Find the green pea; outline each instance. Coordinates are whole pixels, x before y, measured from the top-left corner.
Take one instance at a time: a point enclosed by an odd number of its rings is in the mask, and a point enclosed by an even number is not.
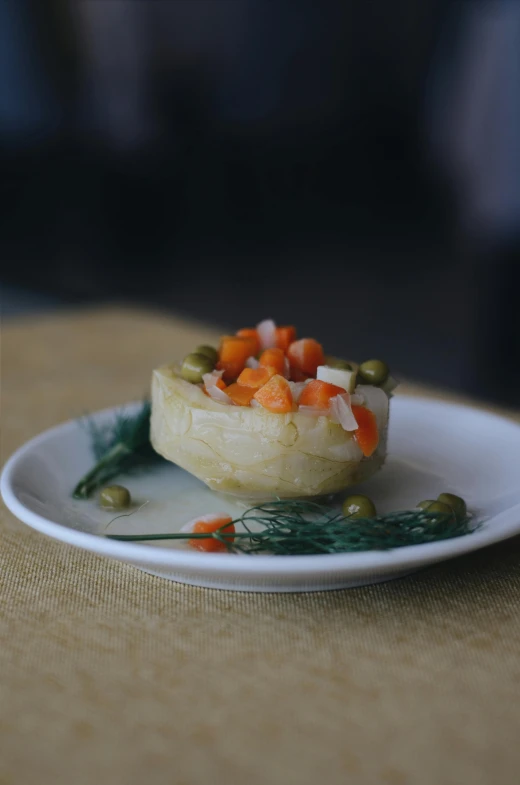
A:
[[[460,497],[456,495],[449,493],[441,493],[438,497],[437,501],[448,505],[454,510],[455,514],[458,519],[464,519],[467,514],[467,509],[465,501]]]
[[[108,486],[102,489],[99,496],[100,504],[104,508],[117,510],[129,508],[131,502],[131,495],[129,491],[126,487],[119,485],[114,485],[112,486]]]
[[[353,367],[351,363],[343,359],[332,356],[325,356],[325,365],[332,368],[344,370],[353,370]]]
[[[214,370],[214,364],[208,357],[203,354],[197,353],[191,353],[184,358],[181,370],[181,375],[183,379],[194,384],[198,384],[202,382],[204,374],[209,373]]]
[[[195,349],[195,353],[203,355],[207,357],[212,361],[215,366],[218,359],[218,352],[213,346],[207,345],[200,345]]]
[[[346,498],[342,506],[342,511],[345,516],[355,519],[358,518],[372,518],[376,516],[376,509],[374,504],[369,497],[362,495],[351,495]]]
[[[389,369],[387,364],[380,360],[373,359],[363,362],[359,367],[359,373],[363,381],[366,383],[374,385],[380,385],[384,383],[388,377],[389,373]]]
[[[434,500],[423,500],[417,504],[417,507],[421,509],[426,509],[430,507],[430,505],[434,503]]]
[[[452,507],[445,503],[439,501],[435,501],[426,508],[425,512],[430,513],[436,513],[448,515],[455,521],[455,513]]]

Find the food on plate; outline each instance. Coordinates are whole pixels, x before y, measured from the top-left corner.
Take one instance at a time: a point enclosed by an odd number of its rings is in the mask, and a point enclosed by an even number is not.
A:
[[[431,504],[423,508],[425,512],[432,513],[439,513],[449,515],[454,519],[456,518],[455,512],[451,506],[442,502],[438,501],[433,501]]]
[[[359,367],[359,375],[365,382],[380,385],[386,381],[389,375],[389,368],[382,360],[369,360],[362,363]]]
[[[214,490],[253,499],[312,497],[335,493],[370,478],[385,461],[390,396],[396,385],[383,361],[371,360],[361,364],[326,355],[321,344],[313,337],[298,337],[294,326],[278,326],[271,320],[265,320],[253,328],[246,328],[222,337],[218,349],[200,345],[179,364],[167,364],[154,371],[152,385],[151,441],[157,452],[198,477]]]
[[[454,494],[448,493],[442,493],[437,497],[437,501],[448,505],[452,508],[457,518],[461,519],[465,517],[467,513],[466,503],[462,498]]]
[[[430,505],[434,503],[435,500],[428,499],[430,500],[424,500],[420,502],[417,504],[417,508],[422,509],[427,509]]]
[[[100,505],[106,509],[119,510],[128,508],[131,503],[131,495],[129,490],[125,487],[121,485],[113,485],[111,486],[107,486],[101,490],[99,497]]]
[[[153,449],[150,439],[151,402],[146,400],[137,412],[130,414],[122,407],[113,422],[100,427],[88,416],[82,420],[82,424],[90,438],[92,452],[96,462],[81,478],[71,493],[75,499],[87,499],[96,491],[105,487],[110,480],[128,472],[153,466],[162,460],[157,452]]]
[[[451,493],[443,492],[437,498],[437,500],[425,500],[420,502],[416,507],[431,512],[440,512],[451,513],[459,520],[463,520],[467,515],[467,509],[465,501],[461,497]]]
[[[202,551],[240,553],[248,555],[265,554],[289,556],[384,550],[434,542],[469,534],[475,529],[467,513],[462,519],[456,518],[452,508],[442,503],[432,502],[439,505],[438,510],[420,509],[404,510],[377,515],[373,502],[367,496],[357,495],[345,499],[342,511],[329,503],[290,499],[267,502],[250,507],[234,520],[224,513],[215,513],[199,517],[185,524],[180,531],[170,533],[108,534],[108,538],[123,541],[166,540],[186,540],[189,547]]]
[[[360,495],[349,495],[344,501],[342,507],[342,511],[345,516],[351,518],[372,518],[376,517],[376,508],[373,502],[368,496],[358,494]]]
[[[229,549],[226,543],[233,544],[235,537],[230,535],[235,535],[235,528],[231,516],[227,516],[218,514],[210,514],[198,519],[191,524],[188,528],[191,535],[197,535],[206,534],[210,536],[203,538],[192,538],[188,540],[188,544],[195,549],[207,552],[225,552]],[[217,538],[223,534],[228,536],[220,539]]]

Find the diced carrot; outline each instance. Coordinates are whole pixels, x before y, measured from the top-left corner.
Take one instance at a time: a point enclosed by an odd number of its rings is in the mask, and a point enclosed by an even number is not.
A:
[[[235,404],[242,406],[248,406],[255,393],[255,389],[238,383],[234,383],[227,387],[226,388],[226,393]]]
[[[302,371],[297,368],[292,367],[290,371],[290,380],[294,382],[301,382],[306,381],[312,377],[306,374]]]
[[[198,534],[206,533],[210,534],[216,531],[222,527],[222,533],[229,534],[235,534],[235,525],[225,526],[226,523],[231,523],[232,519],[229,515],[221,517],[215,517],[210,520],[201,520],[194,523],[192,532]],[[227,552],[226,544],[212,537],[207,538],[197,538],[189,540],[189,545],[198,550],[209,552]],[[233,542],[235,538],[229,537],[225,542]]]
[[[275,372],[273,368],[269,367],[260,367],[255,369],[249,368],[245,368],[237,379],[238,384],[251,388],[255,391],[259,389],[268,382]]]
[[[276,346],[286,352],[292,342],[293,343],[296,339],[296,330],[294,326],[282,326],[276,328]]]
[[[379,440],[379,436],[376,418],[373,412],[365,407],[357,405],[352,405],[352,412],[358,424],[358,428],[355,432],[355,437],[364,455],[367,457],[371,456],[378,446]]]
[[[260,351],[260,341],[257,330],[254,328],[244,328],[236,332],[237,336],[251,339],[254,343],[254,349],[251,354],[251,356],[256,356]]]
[[[284,374],[285,366],[285,356],[283,350],[278,348],[270,348],[272,349],[267,349],[260,355],[259,362],[260,366],[273,368],[277,374],[282,375]]]
[[[315,340],[311,338],[305,338],[294,342],[290,345],[287,351],[287,355],[290,361],[291,369],[296,369],[310,376],[315,376],[317,371],[318,366],[324,364],[324,354],[322,346]]]
[[[234,336],[224,336],[221,341],[219,352],[219,360],[217,364],[217,368],[224,371],[223,377],[227,382],[236,379],[244,368],[247,359],[254,354],[255,343],[253,338]]]
[[[254,399],[271,412],[280,413],[286,413],[293,410],[293,400],[291,390],[287,381],[281,375],[275,375],[262,387],[254,394]]]
[[[299,405],[309,406],[317,408],[329,409],[330,399],[340,394],[344,394],[345,390],[339,386],[319,380],[313,380],[306,385],[303,390],[298,401]]]

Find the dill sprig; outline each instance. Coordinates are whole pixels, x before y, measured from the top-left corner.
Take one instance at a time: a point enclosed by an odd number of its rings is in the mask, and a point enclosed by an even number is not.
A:
[[[136,414],[130,415],[123,410],[118,413],[113,423],[103,427],[98,426],[92,418],[85,418],[84,423],[91,441],[91,447],[96,463],[80,480],[73,491],[73,497],[80,499],[86,499],[95,491],[120,474],[147,467],[151,464],[162,459],[154,450],[150,441],[150,426],[151,402],[146,400]]]
[[[324,505],[308,501],[279,500],[250,507],[238,518],[234,520],[233,524],[242,526],[245,531],[237,531],[234,535],[222,531],[229,523],[212,533],[197,534],[182,532],[166,534],[120,535],[106,535],[111,539],[124,541],[206,539],[210,536],[225,544],[230,553],[289,555],[309,555],[393,549],[406,546],[433,542],[469,534],[472,530],[469,517],[456,521],[453,516],[441,513],[430,513],[426,510],[407,510],[394,512],[373,518],[354,518]]]

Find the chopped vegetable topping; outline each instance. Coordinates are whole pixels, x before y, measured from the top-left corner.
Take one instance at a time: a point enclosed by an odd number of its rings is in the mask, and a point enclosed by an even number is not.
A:
[[[185,380],[199,385],[205,394],[221,404],[258,407],[262,406],[272,412],[285,413],[298,410],[303,414],[318,416],[324,414],[348,432],[355,432],[357,440],[366,456],[371,455],[378,445],[377,421],[373,417],[374,411],[378,418],[382,408],[388,407],[388,399],[397,383],[388,374],[388,368],[384,362],[377,360],[366,361],[358,368],[357,364],[325,354],[321,344],[312,338],[296,339],[296,329],[293,325],[277,326],[273,320],[267,318],[255,327],[241,328],[236,334],[222,337],[215,369],[213,363],[215,350],[209,346],[199,346],[196,353],[186,356],[180,374]],[[361,409],[359,428],[354,411]]]
[[[352,405],[352,412],[358,425],[355,435],[357,441],[365,457],[371,456],[378,446],[379,440],[379,436],[375,414],[368,409],[362,406]]]
[[[330,404],[330,400],[336,396],[344,393],[345,389],[332,384],[318,380],[313,380],[305,386],[299,398],[299,405],[307,406],[327,410]]]
[[[340,424],[346,432],[356,431],[358,428],[358,424],[352,411],[351,397],[350,394],[345,392],[331,399],[330,406],[330,416],[333,421]]]
[[[342,388],[349,393],[353,393],[356,385],[356,372],[352,370],[343,369],[325,366],[319,366],[317,370],[317,379],[334,384]]]
[[[291,390],[288,382],[281,375],[275,375],[261,388],[254,394],[254,399],[260,403],[265,408],[272,412],[279,413],[285,413],[293,411],[293,400]]]
[[[216,517],[210,516],[210,521],[206,515],[205,518],[195,522],[192,528],[192,534],[199,534],[205,533],[210,534],[222,528],[222,533],[231,534],[235,534],[235,525],[226,526],[227,523],[231,524],[232,519],[231,516]],[[189,545],[198,550],[209,552],[226,552],[228,549],[224,541],[220,541],[211,536],[207,538],[195,538],[189,540]],[[229,542],[233,542],[234,538],[230,537],[225,539]]]
[[[258,335],[258,331],[254,328],[243,328],[245,329],[238,330],[236,334],[238,337],[242,337],[250,339],[254,342],[254,351],[251,352],[251,355],[255,356],[261,351],[260,339]]]
[[[302,371],[294,367],[290,367],[290,376],[291,380],[297,383],[303,383],[312,380],[312,376],[310,376]]]
[[[283,350],[278,348],[272,348],[264,351],[259,358],[259,366],[266,368],[273,368],[275,373],[282,375],[284,375],[285,369],[285,356]]]
[[[226,388],[226,393],[236,405],[243,406],[249,406],[250,403],[255,393],[255,389],[249,386],[245,386],[238,383],[234,383],[227,387]]]
[[[275,373],[274,368],[270,367],[259,367],[255,369],[249,368],[245,368],[237,379],[238,384],[255,389],[255,391],[259,389],[270,380]]]
[[[277,343],[276,338],[276,325],[274,321],[270,319],[268,319],[261,322],[257,325],[257,331],[260,342],[260,348],[263,350],[275,347]]]
[[[224,336],[221,341],[217,368],[224,371],[224,380],[229,381],[236,379],[244,368],[248,357],[254,354],[255,346],[254,338],[250,337],[228,336]]]
[[[291,366],[291,371],[298,371],[309,376],[315,376],[319,365],[324,365],[324,354],[322,346],[315,340],[311,338],[305,338],[294,342],[290,345],[287,351],[287,355]],[[296,379],[292,373],[293,380],[298,381],[301,379]]]
[[[286,352],[292,342],[293,343],[296,339],[296,330],[294,326],[282,326],[276,328],[276,346]]]

